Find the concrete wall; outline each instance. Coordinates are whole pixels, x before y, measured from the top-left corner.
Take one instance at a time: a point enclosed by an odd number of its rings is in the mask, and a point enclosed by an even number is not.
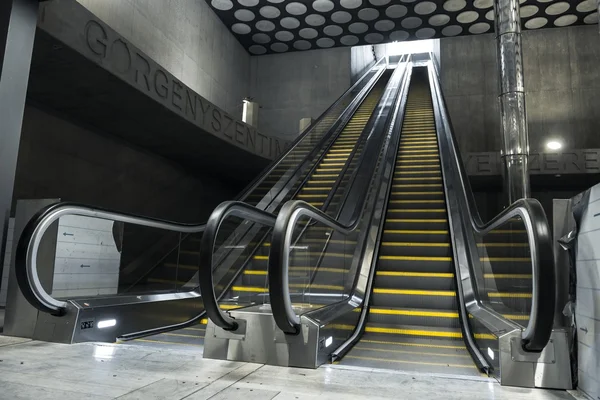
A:
[[[7,235],[6,250],[4,259],[0,265],[1,272],[0,273],[1,277],[0,290],[0,307],[5,307],[6,305],[8,283],[9,269],[11,261],[13,244],[14,222],[14,218],[9,218],[9,225]]]
[[[600,102],[600,49],[597,25],[523,32],[523,51],[526,97],[531,151],[543,150],[548,139],[559,138],[564,142],[565,148],[596,148],[600,143],[596,128],[600,122],[597,106]],[[454,129],[463,152],[497,151],[501,149],[499,114],[497,102],[498,90],[497,83],[495,38],[493,34],[440,39],[442,84]]]
[[[203,179],[193,176],[164,159],[135,148],[128,144],[85,127],[79,126],[31,106],[26,106],[14,194],[14,199],[41,198],[60,198],[66,201],[74,201],[154,217],[192,222],[205,220],[216,205],[225,200],[233,198],[241,188],[211,178],[209,171]]]
[[[199,94],[237,118],[241,118],[243,97],[249,96],[250,56],[237,40],[213,12],[204,0],[170,1],[140,0],[77,0],[83,5],[175,76]]]
[[[258,121],[258,130],[266,134],[277,136],[292,140],[297,134],[300,119],[306,117],[318,118],[342,93],[350,87],[352,75],[351,64],[351,48],[333,48],[326,50],[317,50],[252,57],[251,64],[251,92],[254,99],[260,106]]]
[[[600,240],[600,219],[594,216],[600,212],[600,184],[591,189],[587,211],[584,212],[579,228],[577,250],[576,272],[577,276],[576,301],[576,307],[575,311],[577,324],[578,358],[579,389],[584,392],[593,399],[600,399],[600,378],[598,374],[600,367],[600,248],[598,244]]]
[[[351,57],[350,64],[352,80],[353,83],[357,81],[362,75],[366,70],[369,67],[376,61],[376,57],[374,51],[374,47],[378,46],[365,45],[367,46],[356,46],[351,48]]]

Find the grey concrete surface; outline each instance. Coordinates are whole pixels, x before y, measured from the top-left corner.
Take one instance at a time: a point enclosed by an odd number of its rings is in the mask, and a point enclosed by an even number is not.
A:
[[[342,398],[348,400],[371,399],[488,399],[505,400],[536,399],[540,400],[561,399],[573,399],[567,392],[501,387],[493,379],[476,377],[467,379],[459,377],[328,365],[315,370],[277,367],[206,359],[202,358],[201,349],[190,346],[159,348],[140,345],[89,344],[65,345],[36,342],[13,343],[14,339],[0,336],[0,397],[8,399],[143,399],[243,399],[254,400],[314,399],[325,400]]]
[[[241,118],[243,98],[249,95],[250,64],[250,56],[233,35],[218,18],[204,0],[174,1],[138,0],[77,0],[84,6],[165,68],[182,82],[207,99],[237,118]]]
[[[207,170],[203,175],[192,175],[172,162],[119,140],[66,121],[29,105],[26,109],[14,195],[14,199],[43,198],[60,198],[65,201],[74,201],[148,216],[189,222],[204,221],[216,205],[225,200],[233,198],[241,188],[239,183],[235,184],[214,179]]]
[[[557,29],[544,29],[537,31],[524,31],[523,36],[523,51],[525,83],[530,145],[531,151],[543,151],[548,140],[552,138],[562,139],[565,149],[595,148],[600,144],[600,138],[597,134],[597,127],[600,122],[600,116],[595,109],[600,100],[600,71],[597,67],[600,62],[600,47],[593,44],[598,42],[597,26],[576,26]],[[499,116],[497,98],[498,93],[496,69],[495,39],[493,33],[476,36],[445,38],[440,41],[442,84],[455,132],[463,153],[483,151],[498,151],[501,147]]]
[[[351,57],[350,61],[351,77],[352,83],[356,82],[365,71],[369,67],[376,61],[376,52],[373,50],[379,46],[356,46],[351,48]]]
[[[261,105],[258,130],[268,135],[279,136],[287,140],[292,139],[297,135],[299,119],[307,117],[317,118],[346,90],[350,87],[351,77],[351,48],[333,48],[325,51],[321,50],[316,50],[252,57],[251,64],[251,89],[252,97]]]

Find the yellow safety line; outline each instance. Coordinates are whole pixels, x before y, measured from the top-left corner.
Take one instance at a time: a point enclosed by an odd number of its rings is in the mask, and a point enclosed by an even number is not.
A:
[[[369,313],[377,314],[382,315],[395,315],[412,316],[427,317],[450,318],[458,318],[458,312],[444,312],[430,311],[408,310],[386,309],[374,308],[370,308]]]
[[[529,247],[529,243],[478,243],[478,247],[485,247],[483,248],[492,247]]]
[[[367,326],[365,329],[366,332],[373,333],[381,333],[401,335],[418,336],[434,337],[455,338],[459,339],[462,338],[461,332],[437,331],[422,330],[414,329],[394,328],[390,328],[371,326]]]
[[[412,242],[384,242],[383,241],[382,246],[399,247],[448,247],[451,245],[448,243],[434,243]]]
[[[488,297],[495,298],[532,298],[532,294],[530,293],[519,293],[499,292],[490,292],[492,293],[488,293]]]
[[[393,192],[390,194],[395,195],[443,195],[443,192],[436,192],[432,191],[430,192]]]
[[[408,213],[437,213],[446,212],[446,210],[444,209],[390,209],[389,208],[388,213],[394,212],[397,213],[401,212]]]
[[[443,262],[452,261],[452,257],[437,257],[415,256],[400,256],[388,255],[379,256],[380,261],[381,260],[404,261],[426,261]]]
[[[134,341],[144,342],[155,343],[173,345],[182,345],[199,347],[203,347],[203,345],[198,344],[184,343],[172,342],[155,340],[147,339],[134,339]]]
[[[162,333],[163,335],[179,337],[187,337],[196,338],[200,339],[202,337],[195,335],[180,334],[167,332],[166,333]]]
[[[417,295],[426,296],[449,297],[453,297],[457,294],[453,291],[447,291],[437,290],[433,291],[429,290],[399,289],[374,288],[372,292],[379,294],[405,295]]]
[[[436,154],[419,154],[417,155],[401,155],[397,157],[397,161],[401,161],[405,159],[420,158],[420,159],[425,158],[431,158],[435,160],[435,161],[439,161],[439,156]],[[421,160],[419,161],[423,161],[425,160]]]
[[[372,357],[357,356],[351,355],[347,355],[346,358],[358,359],[372,361],[381,361],[394,363],[420,365],[439,366],[457,368],[475,368],[475,366],[471,364],[467,365],[468,364],[457,364],[437,363],[425,362],[411,361],[392,359],[383,359]]]
[[[394,187],[398,187],[409,188],[416,187],[414,188],[421,187],[442,187],[442,185],[440,184],[395,184],[391,186]]]
[[[382,352],[388,352],[406,354],[414,354],[431,356],[452,357],[459,357],[470,358],[471,356],[466,354],[446,353],[437,353],[421,352],[402,350],[387,349],[373,348],[366,347],[354,346],[353,349],[369,351]]]
[[[377,271],[375,275],[382,276],[388,276],[411,277],[435,278],[453,278],[455,274],[451,273],[439,273],[417,272],[391,271]]]
[[[403,346],[410,347],[430,348],[445,349],[455,349],[466,350],[466,346],[454,345],[440,345],[428,344],[414,343],[400,342],[386,341],[372,340],[364,339],[360,342],[378,344]]]
[[[484,278],[489,279],[527,279],[532,278],[532,274],[484,274]]]
[[[507,314],[503,314],[503,317],[514,320],[529,320],[529,315],[517,315]]]

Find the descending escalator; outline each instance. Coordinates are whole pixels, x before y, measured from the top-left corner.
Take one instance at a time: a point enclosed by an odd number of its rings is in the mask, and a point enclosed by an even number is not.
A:
[[[342,360],[343,364],[418,371],[474,375],[480,374],[464,344],[459,318],[453,256],[432,101],[425,68],[414,70],[410,87],[392,184],[378,256],[367,322],[362,338]],[[504,262],[510,270],[503,270],[502,275],[494,276],[497,271],[486,271],[486,279],[502,278],[505,282],[513,278],[522,279],[527,277],[515,273],[514,261],[530,262],[528,257],[513,257],[515,247],[522,250],[528,245],[515,243],[514,235],[522,235],[521,231],[499,230],[488,236],[491,242],[479,246],[491,253],[481,254],[482,262],[490,258],[498,264]],[[503,290],[489,295],[511,298],[525,295],[527,288],[520,294],[515,294],[515,285],[508,283]],[[492,335],[478,334],[478,340],[495,339]],[[505,240],[505,235],[513,235],[512,240]]]
[[[303,200],[318,208],[326,207],[335,209],[341,190],[332,193],[333,186],[343,172],[341,187],[356,165],[356,157],[349,159],[359,140],[375,108],[379,102],[391,73],[387,71],[383,75],[345,126],[336,140],[316,167],[304,185],[299,189],[295,198]],[[247,265],[221,300],[220,304],[221,310],[230,310],[252,304],[262,304],[268,300],[267,273],[267,265],[270,243],[265,240]],[[167,332],[137,340],[152,344],[163,344],[168,343],[202,345],[207,319],[203,318],[198,325],[171,332]],[[156,275],[149,277],[149,281],[174,286],[181,286],[192,279],[197,270],[200,238],[189,238],[191,250],[185,250],[185,257],[190,257],[193,262],[188,265],[174,262],[167,265],[177,269],[179,274],[175,280]],[[315,242],[324,242],[325,238],[320,237],[312,239]],[[321,284],[320,291],[328,292],[328,287]],[[157,269],[156,274],[164,274],[165,268]],[[308,252],[304,257],[319,256]],[[332,199],[325,205],[330,194]],[[304,288],[306,283],[297,283]],[[349,168],[345,165],[349,162]]]

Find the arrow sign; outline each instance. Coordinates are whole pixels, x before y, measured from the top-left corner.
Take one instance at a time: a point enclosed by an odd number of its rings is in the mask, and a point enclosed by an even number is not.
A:
[[[74,234],[65,232],[64,231],[63,236],[74,236]]]

